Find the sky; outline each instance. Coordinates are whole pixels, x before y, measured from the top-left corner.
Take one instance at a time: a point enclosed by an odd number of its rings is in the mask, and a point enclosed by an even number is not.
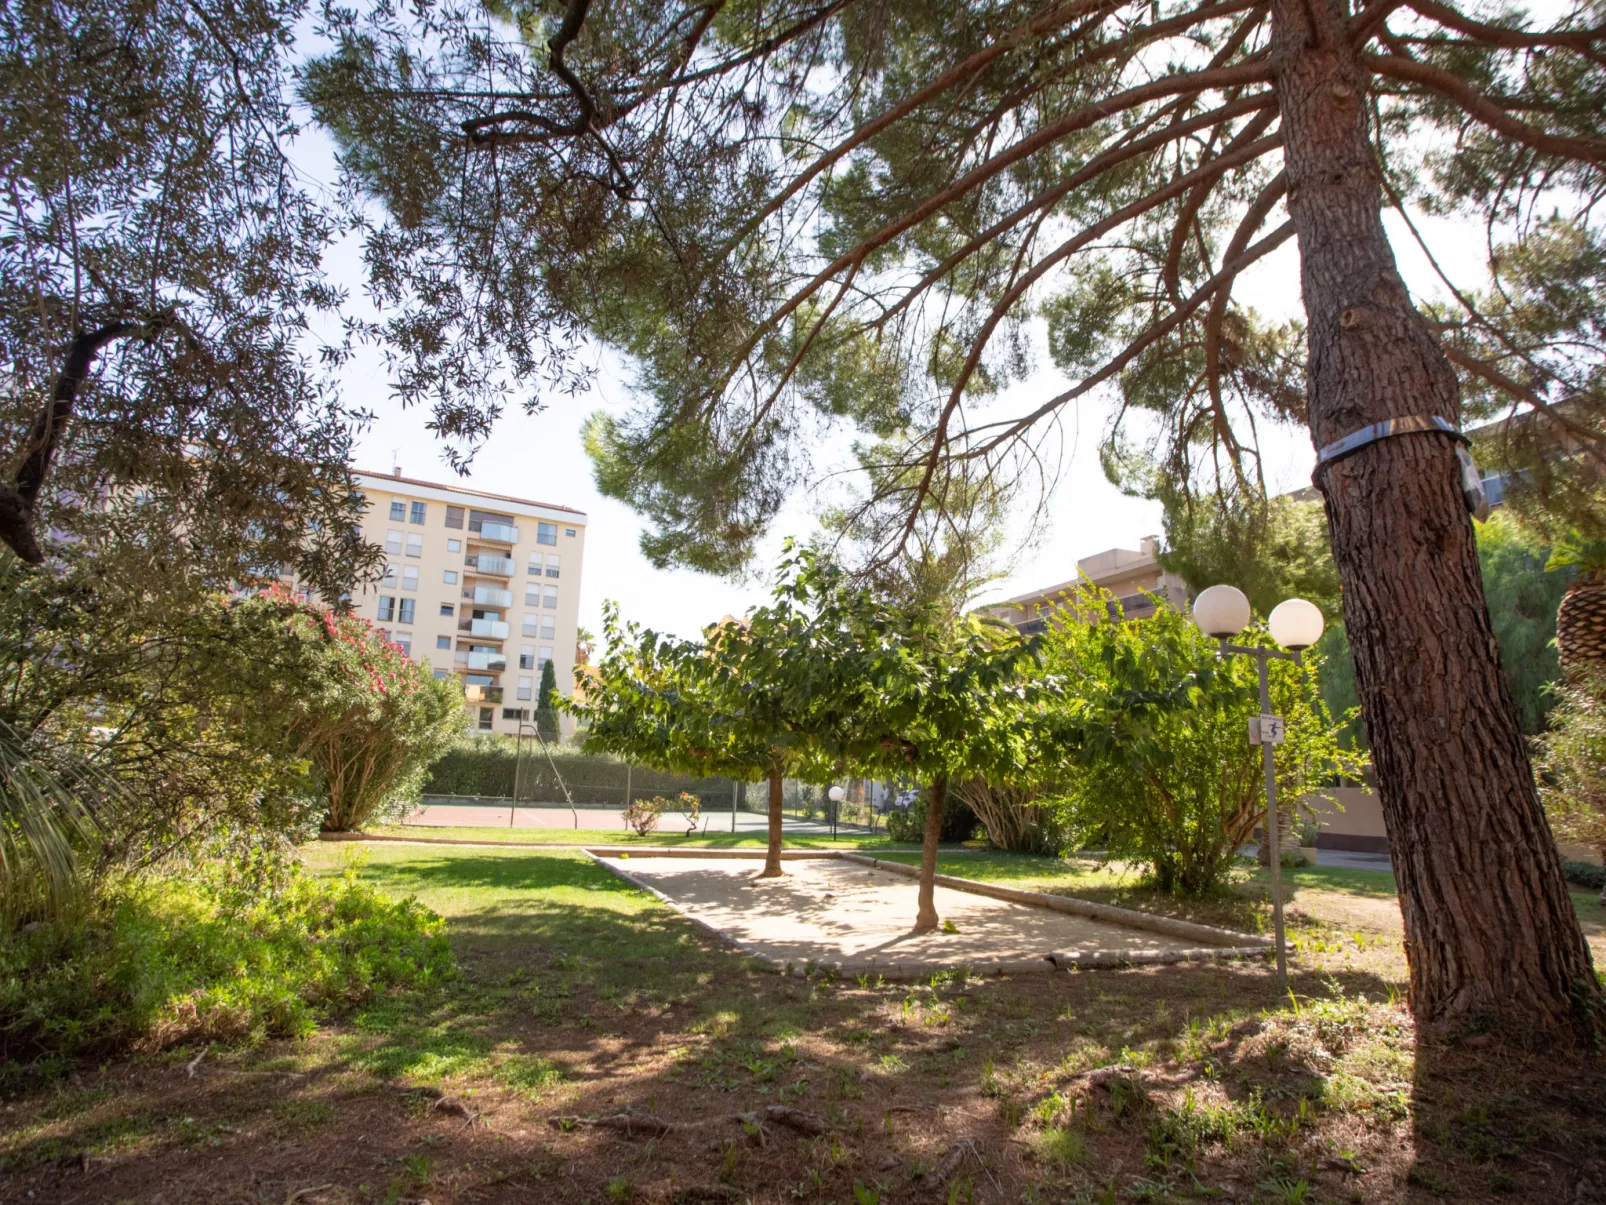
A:
[[[629,367],[609,354],[598,353],[596,383],[586,395],[542,397],[534,415],[511,403],[492,436],[479,451],[467,478],[456,478],[420,410],[402,410],[392,397],[378,356],[359,357],[342,376],[347,403],[373,412],[375,419],[356,441],[356,467],[381,474],[398,464],[407,476],[573,507],[588,515],[587,543],[581,581],[580,624],[599,635],[604,600],[616,601],[624,618],[667,633],[691,638],[726,614],[741,614],[768,596],[764,575],[785,536],[807,537],[817,529],[809,497],[794,497],[774,525],[749,580],[733,581],[689,571],[655,569],[638,549],[644,523],[628,507],[600,495],[579,438],[582,421],[595,409],[623,412],[632,405]],[[1086,398],[1065,414],[1059,480],[1034,541],[1025,544],[1026,526],[1018,523],[997,568],[1001,576],[976,601],[985,603],[1072,579],[1078,560],[1113,547],[1136,549],[1144,536],[1160,534],[1159,504],[1126,496],[1106,480],[1098,461],[1098,445],[1110,418],[1113,396]],[[1298,314],[1298,252],[1292,240],[1240,278],[1237,301],[1271,318]],[[1486,256],[1481,230],[1455,221],[1416,216],[1436,254],[1463,286],[1479,286]],[[1307,486],[1315,455],[1304,430],[1263,432],[1266,472],[1274,493]],[[1397,214],[1385,217],[1405,280],[1420,297],[1441,297],[1445,292]],[[998,400],[1019,408],[1065,389],[1067,382],[1048,362],[1044,348],[1037,371]],[[306,132],[295,156],[305,174],[332,185],[335,174],[329,146],[315,130]],[[348,288],[353,307],[363,307],[358,248],[348,241],[330,257],[331,277]],[[819,486],[829,489],[830,470],[846,467],[845,443],[834,464],[829,445],[819,457]]]

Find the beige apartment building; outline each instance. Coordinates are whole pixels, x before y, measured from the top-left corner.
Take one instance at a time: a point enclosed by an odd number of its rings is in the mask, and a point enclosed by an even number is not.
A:
[[[1120,607],[1118,618],[1142,618],[1153,614],[1156,608],[1150,594],[1185,609],[1190,600],[1186,584],[1175,574],[1164,570],[1157,561],[1157,539],[1144,537],[1139,550],[1114,548],[1077,561],[1077,577],[984,607],[984,611],[1015,626],[1025,636],[1046,630],[1048,616],[1075,601],[1078,595],[1090,587],[1108,590],[1117,597],[1110,610]]]
[[[357,473],[368,506],[361,527],[364,538],[386,550],[384,578],[352,598],[355,613],[370,620],[439,677],[461,679],[471,729],[512,735],[531,723],[544,665],[553,661],[559,692],[571,693],[576,652],[579,596],[587,516],[572,508],[406,478],[397,470],[388,475]]]

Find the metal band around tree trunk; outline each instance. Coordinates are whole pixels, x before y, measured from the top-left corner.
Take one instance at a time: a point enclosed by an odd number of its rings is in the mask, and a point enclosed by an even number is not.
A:
[[[1366,426],[1324,446],[1318,452],[1317,464],[1311,477],[1316,489],[1321,489],[1320,474],[1325,466],[1348,456],[1373,443],[1393,436],[1416,433],[1436,433],[1448,435],[1457,442],[1456,455],[1461,474],[1462,493],[1468,511],[1481,520],[1487,518],[1490,508],[1481,478],[1470,453],[1471,439],[1445,418],[1434,415],[1416,415],[1388,419]]]

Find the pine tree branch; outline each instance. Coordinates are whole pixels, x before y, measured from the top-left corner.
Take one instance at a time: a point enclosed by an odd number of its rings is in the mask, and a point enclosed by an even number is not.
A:
[[[1242,469],[1237,447],[1230,438],[1230,427],[1223,404],[1220,385],[1220,337],[1236,272],[1215,291],[1206,320],[1206,379],[1211,401],[1215,434],[1226,446],[1235,470],[1242,482]],[[1279,200],[1286,194],[1288,186],[1286,170],[1279,173],[1256,198],[1235,231],[1223,255],[1223,260],[1230,262],[1238,257]]]
[[[1129,221],[1187,191],[1200,182],[1217,177],[1232,168],[1252,161],[1282,145],[1281,134],[1273,134],[1242,146],[1238,150],[1218,156],[1079,232],[1041,259],[1000,297],[973,339],[966,359],[951,388],[949,398],[935,425],[932,450],[929,454],[922,485],[929,486],[946,444],[948,426],[996,328],[1016,302],[1041,277],[1087,245]]]
[[[1140,139],[1121,143],[1101,153],[1064,180],[1038,194],[964,244],[931,269],[892,306],[866,326],[870,329],[879,329],[909,306],[915,298],[940,281],[961,263],[1030,216],[1055,204],[1083,185],[1115,167],[1190,134],[1213,127],[1239,116],[1269,110],[1275,117],[1276,97],[1271,92],[1258,92],[1164,128]]]
[[[1606,43],[1606,25],[1584,30],[1552,30],[1535,33],[1487,24],[1466,16],[1450,5],[1433,0],[1402,0],[1405,5],[1422,16],[1463,34],[1484,45],[1506,49],[1558,48],[1572,50],[1597,62],[1605,61],[1597,48],[1598,44]]]
[[[1578,138],[1553,134],[1512,117],[1505,109],[1448,71],[1403,56],[1362,53],[1361,58],[1369,69],[1386,77],[1427,87],[1451,99],[1471,117],[1501,134],[1548,155],[1594,163],[1606,163],[1606,140]]]
[[[1126,90],[1071,113],[1037,131],[995,155],[837,257],[758,324],[732,357],[725,377],[717,390],[720,394],[761,341],[843,269],[915,227],[1009,167],[1070,134],[1154,100],[1267,81],[1273,72],[1269,60],[1263,55],[1233,67],[1170,75]]]

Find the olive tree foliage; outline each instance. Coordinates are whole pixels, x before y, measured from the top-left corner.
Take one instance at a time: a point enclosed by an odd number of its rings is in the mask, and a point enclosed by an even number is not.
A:
[[[329,375],[350,350],[337,318],[342,296],[323,276],[321,261],[340,220],[329,202],[305,188],[287,159],[295,131],[289,101],[293,27],[304,16],[302,0],[117,0],[21,0],[0,10],[0,157],[8,184],[0,201],[0,342],[7,367],[0,412],[0,539],[26,564],[57,557],[87,558],[89,581],[155,564],[150,586],[199,573],[214,587],[292,566],[325,597],[336,598],[378,557],[351,532],[359,507],[347,463],[355,414],[334,396]],[[319,341],[311,327],[319,318],[335,336]]]
[[[1252,657],[1219,655],[1217,642],[1205,636],[1187,615],[1164,604],[1152,618],[1086,624],[1072,620],[1053,623],[1043,643],[1043,671],[1061,679],[1063,706],[1055,722],[1069,764],[1061,814],[1073,832],[1084,837],[1099,834],[1112,852],[1147,864],[1161,890],[1181,895],[1204,895],[1220,888],[1239,848],[1265,819],[1265,783],[1261,748],[1248,743],[1248,719],[1260,712],[1257,670]],[[1302,666],[1281,659],[1271,663],[1272,710],[1287,721],[1287,740],[1273,751],[1280,811],[1293,810],[1335,776],[1358,777],[1366,758],[1339,745],[1342,716],[1336,722],[1314,687],[1320,659],[1308,653]],[[1259,629],[1244,633],[1240,642],[1273,648],[1269,636]]]

